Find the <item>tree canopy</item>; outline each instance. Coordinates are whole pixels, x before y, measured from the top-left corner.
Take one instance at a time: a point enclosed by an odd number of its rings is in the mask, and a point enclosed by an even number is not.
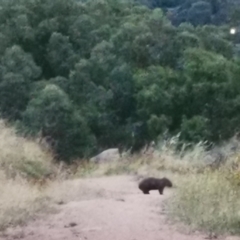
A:
[[[237,15],[232,14],[231,22],[221,26],[209,25],[221,10],[223,1],[217,0],[195,1],[183,0],[167,1],[151,1],[150,7],[135,1],[91,0],[84,1],[70,0],[22,0],[18,1],[0,0],[0,113],[2,117],[19,125],[22,133],[35,136],[41,131],[44,136],[50,136],[55,142],[53,149],[59,157],[67,161],[77,158],[88,157],[105,148],[121,146],[128,147],[133,146],[136,150],[148,142],[156,139],[164,133],[175,134],[180,133],[182,141],[195,142],[205,140],[216,142],[229,138],[238,130],[240,119],[240,60],[236,50],[237,39],[229,34],[229,28],[238,22]],[[167,8],[171,8],[180,6],[176,12],[178,20],[168,16]],[[185,20],[179,20],[181,13]]]

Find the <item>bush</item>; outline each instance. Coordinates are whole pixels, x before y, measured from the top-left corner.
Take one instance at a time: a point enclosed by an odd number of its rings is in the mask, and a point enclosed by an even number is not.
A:
[[[185,140],[186,141],[193,142],[197,143],[201,141],[201,140],[208,139],[208,134],[207,125],[208,119],[204,119],[206,118],[199,116],[195,116],[190,119],[186,119],[184,116],[181,126],[181,138]]]
[[[169,204],[171,214],[184,222],[194,228],[202,229],[211,233],[216,233],[220,234],[225,233],[239,234],[240,214],[239,216],[240,198],[240,193],[238,188],[225,179],[226,176],[224,172],[206,172],[201,175],[191,175],[180,184],[179,184],[175,194],[172,198]]]
[[[51,137],[56,144],[54,144],[53,149],[60,159],[69,160],[78,157],[85,157],[89,155],[94,147],[95,139],[88,128],[87,124],[84,119],[80,114],[80,112],[75,110],[67,94],[57,86],[49,83],[34,99],[30,101],[26,110],[23,114],[23,121],[24,131],[28,134],[36,136],[38,132],[42,131],[44,137]]]

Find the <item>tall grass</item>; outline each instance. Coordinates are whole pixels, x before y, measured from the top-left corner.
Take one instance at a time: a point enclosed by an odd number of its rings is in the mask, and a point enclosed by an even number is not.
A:
[[[188,176],[178,187],[174,195],[168,203],[170,214],[175,220],[181,220],[194,229],[199,229],[204,230],[210,233],[223,234],[223,233],[240,234],[240,188],[225,179],[229,176],[226,172],[219,171],[213,172],[206,171],[205,173],[197,175],[193,174]]]
[[[76,175],[77,177],[109,175],[124,174],[130,174],[151,175],[158,174],[162,171],[170,171],[173,173],[183,174],[191,172],[199,172],[203,171],[206,167],[206,163],[205,159],[206,153],[205,148],[203,142],[196,145],[190,150],[176,151],[177,139],[171,138],[169,141],[159,144],[158,148],[152,153],[141,154],[137,154],[133,156],[125,155],[120,161],[106,162],[100,164],[96,163],[89,163],[79,164],[76,168]]]
[[[235,138],[219,146],[214,147],[211,151],[207,151],[205,143],[200,143],[188,148],[184,146],[181,150],[175,151],[178,144],[178,137],[159,143],[157,148],[153,154],[146,155],[142,154],[133,157],[125,158],[118,162],[112,162],[96,165],[92,164],[81,166],[77,176],[93,176],[123,174],[134,174],[140,177],[148,176],[161,177],[166,176],[170,178],[174,184],[175,190],[173,195],[169,200],[167,204],[171,219],[182,221],[194,229],[200,229],[212,233],[227,233],[240,234],[240,142]]]
[[[0,230],[6,229],[6,227],[22,223],[42,212],[49,209],[51,196],[48,191],[48,185],[44,188],[39,188],[39,186],[46,178],[49,174],[53,174],[55,178],[59,175],[57,166],[53,164],[53,159],[50,153],[44,151],[36,142],[25,139],[16,135],[14,129],[9,127],[0,119],[0,194]],[[50,185],[52,180],[49,180]]]
[[[217,147],[210,152],[206,152],[198,161],[202,161],[205,162],[202,169],[197,173],[188,172],[185,176],[178,180],[177,189],[168,204],[170,215],[174,218],[172,219],[183,221],[194,229],[199,229],[204,230],[210,233],[221,234],[229,233],[234,234],[240,234],[240,153],[239,142],[235,137],[229,141]],[[212,159],[209,163],[209,155],[213,157],[219,154],[220,151],[221,158]]]
[[[44,210],[42,209],[49,210],[46,197],[44,192],[40,191],[36,186],[30,185],[27,181],[22,178],[16,178],[15,180],[11,179],[7,179],[2,171],[0,173],[0,190],[1,194],[0,201],[0,230],[4,230],[7,227],[12,226],[23,223],[35,216],[39,213]]]
[[[4,122],[5,121],[0,120],[0,169],[5,172],[7,178],[13,178],[19,175],[26,178],[34,178],[38,179],[45,176],[56,173],[57,170],[55,165],[53,163],[51,154],[43,150],[37,142],[30,140],[17,136],[13,128],[7,127]]]

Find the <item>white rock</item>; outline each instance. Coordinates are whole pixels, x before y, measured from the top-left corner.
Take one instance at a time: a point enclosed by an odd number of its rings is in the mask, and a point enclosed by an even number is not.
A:
[[[118,161],[120,158],[119,149],[117,148],[111,148],[113,149],[108,149],[102,152],[96,156],[90,159],[90,162],[96,162],[100,163],[105,162],[109,162]]]

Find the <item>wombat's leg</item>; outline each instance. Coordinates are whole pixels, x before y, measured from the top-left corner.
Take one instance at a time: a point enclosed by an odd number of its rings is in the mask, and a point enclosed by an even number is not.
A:
[[[163,189],[165,188],[161,187],[160,186],[159,191],[160,195],[163,195]]]
[[[149,191],[146,190],[142,192],[145,194],[149,194]]]

